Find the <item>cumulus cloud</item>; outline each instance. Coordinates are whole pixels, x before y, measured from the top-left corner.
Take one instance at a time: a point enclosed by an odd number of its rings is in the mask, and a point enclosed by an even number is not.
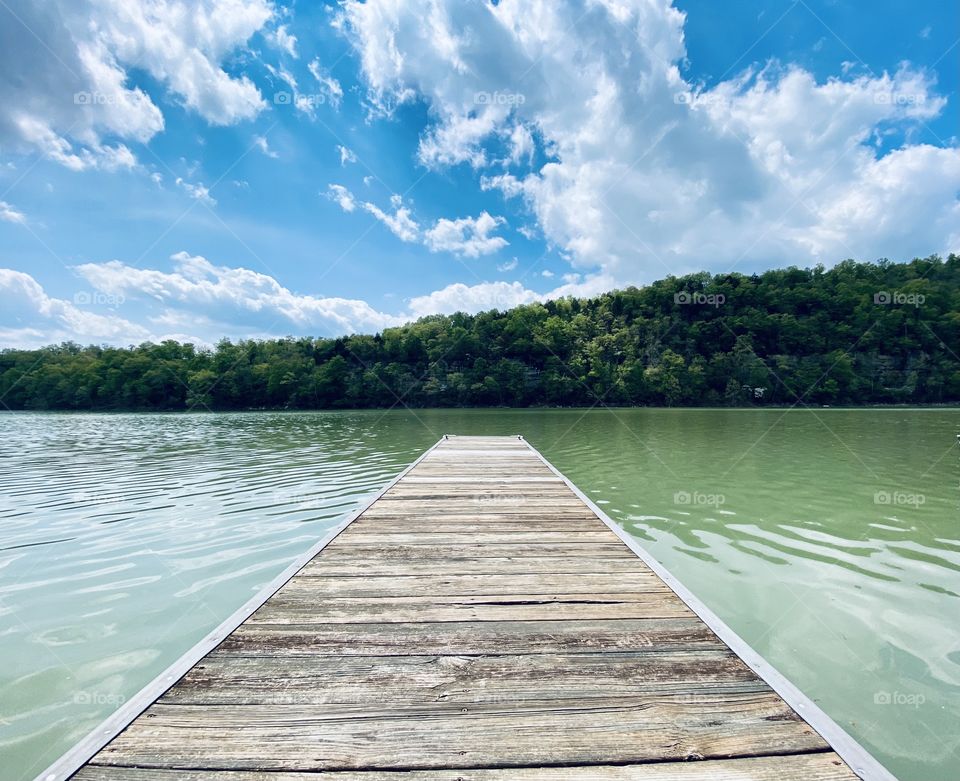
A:
[[[7,149],[41,153],[73,170],[130,168],[136,160],[125,142],[147,142],[165,127],[161,110],[142,89],[130,86],[129,68],[139,68],[164,85],[172,96],[213,124],[226,125],[256,116],[265,105],[257,88],[246,76],[229,75],[223,68],[223,62],[271,18],[274,10],[268,0],[158,0],[148,3],[131,3],[124,0],[53,0],[45,3],[11,0],[0,5],[0,143]]]
[[[58,342],[71,340],[83,343],[119,343],[124,344],[142,341],[151,335],[146,328],[114,314],[104,315],[92,312],[81,305],[92,300],[88,291],[79,291],[76,297],[80,304],[48,296],[40,285],[29,274],[9,269],[0,269],[0,342],[5,346],[36,347]]]
[[[418,317],[439,313],[450,314],[460,311],[475,312],[493,309],[507,309],[538,300],[540,296],[535,292],[526,288],[519,282],[509,282],[498,281],[478,283],[473,285],[455,283],[429,294],[412,298],[409,303],[410,311]]]
[[[418,240],[420,233],[420,227],[413,218],[410,209],[402,203],[402,198],[398,195],[393,195],[391,199],[392,212],[386,212],[371,202],[362,203],[363,208],[379,220],[396,236],[404,242],[413,242]]]
[[[508,245],[507,240],[500,236],[491,235],[492,231],[505,223],[504,218],[492,216],[485,211],[476,217],[467,217],[455,219],[440,218],[431,227],[421,231],[421,227],[415,219],[409,207],[404,204],[401,195],[392,195],[390,201],[391,211],[387,212],[372,202],[358,203],[361,207],[382,222],[392,233],[405,242],[421,242],[432,252],[450,252],[458,256],[474,258],[493,253]],[[358,204],[352,193],[342,185],[329,184],[327,195],[347,212],[353,211]]]
[[[64,341],[123,345],[168,339],[210,345],[222,338],[274,338],[291,334],[325,336],[374,332],[431,314],[506,309],[522,304],[566,296],[590,296],[611,288],[612,278],[597,275],[582,280],[579,275],[566,275],[563,285],[541,294],[518,282],[480,282],[470,285],[456,283],[407,301],[404,309],[395,313],[381,311],[362,300],[294,293],[269,275],[239,267],[215,265],[205,258],[182,252],[173,255],[171,270],[140,268],[118,261],[84,264],[73,268],[80,280],[72,301],[50,297],[30,274],[10,269],[0,269],[0,345],[34,347]]]
[[[708,267],[714,270],[885,256],[898,258],[960,249],[960,150],[955,146],[910,143],[912,130],[941,113],[946,99],[937,94],[934,74],[904,63],[895,73],[819,80],[800,67],[771,62],[704,89],[683,79],[685,16],[667,0],[625,0],[618,2],[508,0],[464,5],[453,0],[346,0],[339,23],[359,55],[370,105],[387,116],[399,105],[423,99],[432,117],[420,137],[418,157],[425,166],[442,167],[465,163],[477,169],[482,187],[521,201],[535,217],[544,237],[583,268],[599,268],[624,283]]]
[[[344,166],[348,163],[353,163],[357,162],[357,158],[354,152],[348,148],[342,145],[338,145],[337,147],[340,157],[341,165]]]
[[[477,218],[468,217],[452,220],[441,218],[424,234],[425,244],[432,252],[447,251],[457,255],[473,258],[493,253],[509,244],[503,237],[490,235],[490,233],[506,221],[501,217],[493,217],[484,210]]]
[[[22,224],[26,222],[26,218],[25,214],[18,210],[10,204],[5,201],[0,201],[0,221],[3,221]]]
[[[337,184],[330,184],[328,187],[327,196],[336,203],[346,212],[353,212],[357,204],[351,192],[344,186]]]
[[[74,270],[95,290],[108,296],[122,296],[124,300],[155,302],[163,309],[163,323],[167,326],[199,316],[211,324],[213,335],[247,330],[262,333],[312,332],[322,335],[349,333],[355,330],[377,330],[402,322],[399,318],[377,311],[362,300],[295,294],[271,276],[240,267],[217,266],[203,257],[181,252],[172,256],[173,270],[169,272],[133,267],[118,261],[79,265]]]
[[[180,187],[193,199],[201,202],[208,206],[215,206],[217,202],[211,195],[208,188],[201,183],[192,183],[179,177],[175,181],[176,185]]]
[[[270,148],[266,137],[262,136],[254,136],[254,145],[266,156],[275,159],[279,157],[278,153]]]
[[[506,310],[521,305],[569,296],[587,297],[596,295],[613,287],[613,281],[609,276],[597,275],[582,281],[577,277],[566,280],[565,284],[542,294],[526,287],[520,282],[481,282],[470,285],[455,283],[429,294],[412,298],[409,302],[409,312],[412,318],[435,314],[451,314],[458,312],[474,313],[492,309]]]

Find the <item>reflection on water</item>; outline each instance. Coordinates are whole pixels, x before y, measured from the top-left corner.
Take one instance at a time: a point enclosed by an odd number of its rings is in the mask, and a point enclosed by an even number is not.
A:
[[[241,604],[257,589],[443,433],[523,434],[748,641],[904,779],[960,779],[960,450],[955,445],[960,413],[950,410],[768,410],[422,411],[410,412],[208,415],[4,415],[0,425],[0,654],[0,746],[10,778],[30,778]]]

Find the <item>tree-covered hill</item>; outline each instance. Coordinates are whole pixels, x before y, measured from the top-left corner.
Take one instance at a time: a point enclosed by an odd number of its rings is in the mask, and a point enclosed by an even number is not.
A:
[[[118,348],[63,345],[34,350],[7,349],[0,352],[0,403],[8,409],[113,410],[247,409],[528,405],[713,405],[942,403],[960,401],[960,256],[950,255],[945,262],[936,256],[904,264],[844,262],[831,269],[782,269],[751,276],[700,274],[662,280],[642,289],[630,288],[583,300],[566,299],[474,315],[433,316],[375,335],[357,335],[335,339],[303,338],[219,343],[212,352],[173,342]]]

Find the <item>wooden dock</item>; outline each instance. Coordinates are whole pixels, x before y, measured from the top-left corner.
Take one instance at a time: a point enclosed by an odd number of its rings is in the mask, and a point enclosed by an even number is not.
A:
[[[580,781],[681,781],[889,779],[893,778],[815,706],[780,677],[519,437],[451,437],[438,443],[357,516],[349,520],[78,747],[38,778],[50,781],[313,781],[319,774],[337,781]]]

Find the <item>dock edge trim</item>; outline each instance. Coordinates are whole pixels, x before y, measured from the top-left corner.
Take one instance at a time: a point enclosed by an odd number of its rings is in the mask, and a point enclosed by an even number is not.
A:
[[[275,594],[342,532],[448,438],[444,435],[372,496],[369,500],[326,533],[317,543],[300,555],[256,594],[127,701],[93,730],[36,777],[34,781],[65,781],[70,778],[92,759],[97,753],[116,737],[202,659],[222,642]]]
[[[896,777],[805,694],[767,661],[638,543],[638,541],[611,518],[525,439],[522,439],[528,448],[584,502],[590,510],[682,600],[723,642],[815,730],[863,781],[899,781]]]

